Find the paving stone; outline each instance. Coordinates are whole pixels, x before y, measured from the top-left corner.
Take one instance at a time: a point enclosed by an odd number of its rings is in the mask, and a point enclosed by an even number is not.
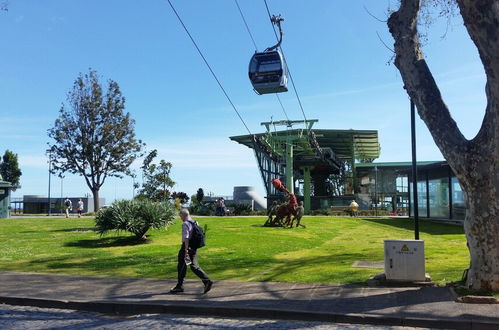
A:
[[[33,307],[23,307],[0,304],[0,328],[5,329],[115,329],[163,329],[167,328],[184,329],[274,329],[311,329],[315,330],[338,329],[370,329],[374,330],[393,329],[399,330],[406,329],[424,329],[422,328],[396,327],[373,326],[317,322],[289,321],[262,319],[226,318],[202,317],[183,315],[153,314],[147,314],[124,317],[125,316],[111,316],[101,314],[58,309],[48,309]]]

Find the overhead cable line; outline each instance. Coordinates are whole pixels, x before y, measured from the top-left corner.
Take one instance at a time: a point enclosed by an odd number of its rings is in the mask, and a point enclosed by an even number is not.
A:
[[[279,47],[283,56],[286,67],[287,66],[290,79],[296,96],[302,113],[305,121],[306,122],[307,120],[302,104],[295,85],[294,80],[287,64],[287,63],[284,52],[282,48],[283,47]],[[267,2],[267,0],[264,0],[264,1],[269,18],[272,22],[272,16],[269,9]],[[277,40],[279,40],[279,38],[275,29],[274,24],[272,24],[272,27]]]
[[[234,0],[237,6],[242,19],[246,27],[247,31],[250,36],[250,37],[253,42],[255,49],[256,52],[258,52],[258,48],[252,34],[244,16],[244,15],[239,5],[237,0]],[[289,122],[290,120],[284,107],[277,93],[275,93],[276,96],[280,105],[287,120]],[[277,39],[277,35],[276,33],[276,37]]]
[[[290,120],[284,107],[282,103],[278,94],[276,92],[275,94],[280,105],[283,111],[288,122],[290,121]]]
[[[254,46],[256,51],[258,51],[258,48],[251,32],[247,23],[240,7],[237,0],[235,0],[236,6],[237,6],[242,19],[246,27],[248,34],[249,34]]]
[[[218,78],[214,72],[203,54],[192,36],[184,23],[170,0],[167,0],[170,6],[181,24],[199,53],[208,68],[229,102],[239,118],[243,124],[250,135],[253,135],[244,121],[233,102],[232,101]]]

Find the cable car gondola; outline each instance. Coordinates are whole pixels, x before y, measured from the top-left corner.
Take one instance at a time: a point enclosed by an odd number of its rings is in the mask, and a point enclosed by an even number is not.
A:
[[[273,51],[270,51],[255,53],[252,58],[249,65],[249,77],[255,91],[259,94],[263,94],[284,92],[288,92],[287,84],[288,80],[287,71],[281,52],[277,50]]]
[[[282,41],[282,31],[280,23],[283,19],[279,16],[272,16],[272,23],[277,25],[279,27],[280,35],[280,39],[276,45],[268,48],[263,52],[255,52],[250,61],[248,74],[251,82],[256,93],[260,95],[263,94],[287,92],[288,74],[287,67],[282,54],[280,50],[278,49]]]

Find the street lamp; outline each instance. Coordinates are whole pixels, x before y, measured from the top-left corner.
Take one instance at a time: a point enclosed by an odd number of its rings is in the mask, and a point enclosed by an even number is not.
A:
[[[375,215],[377,218],[378,214],[378,205],[377,182],[377,176],[378,170],[377,166],[374,167],[375,175]]]
[[[411,134],[412,156],[412,168],[413,188],[414,210],[415,240],[419,240],[419,218],[418,205],[417,182],[417,173],[416,150],[416,145],[415,122],[415,105],[412,99],[410,100],[411,116]]]
[[[63,211],[63,182],[64,176],[62,175],[60,175],[61,183],[60,201],[60,212],[62,215]]]
[[[51,214],[51,153],[50,151],[48,155],[49,156],[49,160],[48,179],[48,211],[47,215],[50,216]]]

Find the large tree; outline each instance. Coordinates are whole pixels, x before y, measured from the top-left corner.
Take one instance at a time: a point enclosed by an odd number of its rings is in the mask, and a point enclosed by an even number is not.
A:
[[[199,188],[196,193],[196,199],[198,203],[202,203],[203,200],[205,195],[204,194],[204,190],[201,188]]]
[[[8,150],[6,150],[0,162],[0,174],[6,182],[10,182],[14,186],[13,191],[19,186],[20,180],[20,176],[23,174],[19,167],[18,160],[18,155]]]
[[[67,96],[68,107],[63,103],[53,127],[48,130],[48,136],[54,140],[50,145],[48,150],[52,164],[53,172],[60,174],[67,172],[83,176],[94,197],[94,209],[99,210],[99,191],[107,177],[122,177],[130,174],[129,166],[139,156],[144,144],[135,137],[134,122],[129,113],[125,113],[125,99],[122,95],[118,83],[108,79],[106,92],[102,88],[96,71],[90,69],[88,73],[79,75],[75,81],[72,89]]]
[[[170,175],[172,164],[164,160],[160,160],[159,165],[152,162],[157,156],[157,150],[152,150],[144,159],[142,167],[141,166],[143,179],[142,188],[139,193],[139,196],[143,196],[155,201],[165,201],[169,199],[171,195],[170,189],[176,184],[171,178]]]
[[[487,79],[485,89],[487,101],[484,118],[478,134],[472,140],[467,140],[460,131],[443,99],[438,87],[424,58],[418,32],[418,19],[421,9],[421,0],[401,0],[399,9],[392,13],[388,21],[389,29],[395,41],[395,63],[401,74],[407,92],[416,105],[420,116],[427,126],[435,142],[457,177],[465,193],[466,215],[464,226],[470,253],[470,268],[468,272],[466,284],[469,288],[499,291],[499,0],[455,0],[468,33],[477,48]],[[453,1],[442,0],[446,6]]]

